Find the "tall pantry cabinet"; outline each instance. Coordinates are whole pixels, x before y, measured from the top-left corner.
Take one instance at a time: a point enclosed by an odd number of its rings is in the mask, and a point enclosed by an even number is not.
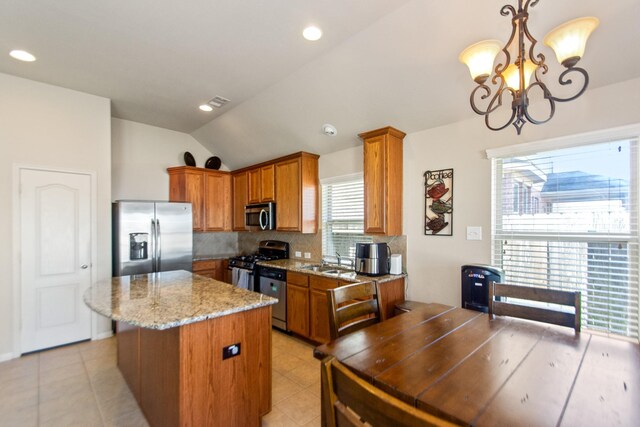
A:
[[[365,233],[392,236],[402,235],[403,153],[402,143],[406,134],[392,127],[387,127],[359,134],[364,146],[364,190],[365,216],[364,221]]]

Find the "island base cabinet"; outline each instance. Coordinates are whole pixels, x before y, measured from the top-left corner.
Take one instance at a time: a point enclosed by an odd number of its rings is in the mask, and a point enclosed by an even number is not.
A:
[[[118,365],[151,426],[260,426],[261,417],[271,411],[271,307],[268,306],[164,330],[138,329],[139,340],[132,339],[132,333],[118,334]],[[223,360],[223,348],[239,343],[240,354]],[[131,368],[130,357],[121,358],[121,354],[138,354],[138,374]]]
[[[139,346],[140,328],[123,322],[117,322],[116,326],[117,334],[117,364],[132,393],[138,402],[140,401],[140,371]]]
[[[185,425],[180,423],[180,407],[178,400],[181,391],[179,381],[180,376],[178,368],[180,361],[180,328],[172,328],[162,331],[140,328],[140,347],[139,351],[140,363],[140,390],[138,402],[147,420],[151,426],[172,426]]]

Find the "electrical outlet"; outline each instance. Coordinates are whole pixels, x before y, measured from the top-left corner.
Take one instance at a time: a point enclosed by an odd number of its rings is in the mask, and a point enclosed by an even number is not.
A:
[[[241,344],[240,343],[236,343],[225,347],[223,347],[222,356],[223,360],[231,358],[240,355],[241,348]]]
[[[309,252],[305,252],[304,254],[304,258],[307,259],[311,259],[311,253]]]
[[[295,251],[295,257],[300,258],[302,257],[302,255],[301,251]]]

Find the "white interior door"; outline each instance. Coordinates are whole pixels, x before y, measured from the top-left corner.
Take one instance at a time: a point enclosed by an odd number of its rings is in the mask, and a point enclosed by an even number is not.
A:
[[[25,169],[20,169],[21,252],[21,278],[22,302],[21,349],[24,353],[91,338],[91,316],[89,308],[83,303],[83,293],[90,286],[91,276],[91,175]]]

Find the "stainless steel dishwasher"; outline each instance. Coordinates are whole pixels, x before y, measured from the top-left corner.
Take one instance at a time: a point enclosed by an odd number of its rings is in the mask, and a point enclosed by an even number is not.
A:
[[[286,271],[262,266],[259,269],[259,279],[260,293],[273,297],[278,299],[278,303],[272,306],[272,325],[282,330],[287,331],[286,287]]]

